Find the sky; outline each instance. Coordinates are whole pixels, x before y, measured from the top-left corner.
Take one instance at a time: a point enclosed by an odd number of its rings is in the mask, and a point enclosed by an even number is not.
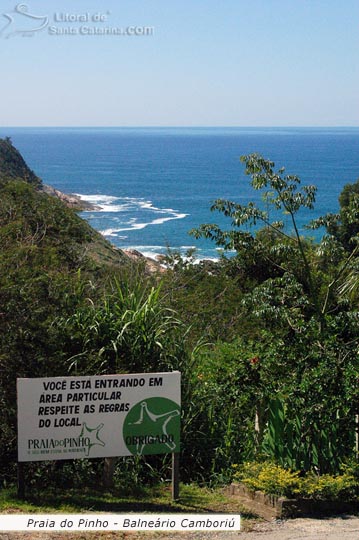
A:
[[[18,0],[0,0],[0,126],[317,126],[359,126],[359,0],[75,0]],[[128,33],[124,35],[114,34],[112,29]]]

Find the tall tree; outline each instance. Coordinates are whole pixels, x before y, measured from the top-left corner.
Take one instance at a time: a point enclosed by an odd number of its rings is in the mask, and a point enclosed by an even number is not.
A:
[[[349,308],[339,290],[357,253],[357,247],[348,254],[334,235],[325,235],[318,244],[300,235],[297,219],[298,211],[314,208],[316,189],[314,185],[301,186],[298,176],[285,174],[284,167],[275,172],[274,163],[257,154],[241,157],[254,189],[262,192],[265,204],[263,209],[253,202],[243,205],[222,199],[215,201],[212,209],[222,213],[231,220],[231,226],[227,231],[214,224],[205,224],[193,231],[194,236],[210,238],[225,250],[236,250],[239,261],[259,260],[266,261],[267,269],[243,300],[248,316],[258,320],[257,336],[252,344],[253,352],[261,359],[259,372],[268,414],[274,394],[280,395],[288,412],[286,433],[293,433],[296,425],[299,447],[307,449],[308,458],[304,463],[302,457],[305,452],[297,452],[297,465],[325,471],[337,468],[340,459],[351,452],[354,414],[356,410],[357,393],[353,384],[353,375],[358,367],[357,351],[358,335],[356,323],[358,312]],[[281,212],[290,218],[291,230],[286,229],[283,220],[271,221],[271,208],[277,214]],[[327,224],[324,217],[309,224],[308,228],[318,227]],[[352,420],[345,425],[342,420],[347,416]],[[298,428],[298,416],[303,420]],[[257,404],[263,409],[263,401]],[[334,438],[337,446],[333,450]]]

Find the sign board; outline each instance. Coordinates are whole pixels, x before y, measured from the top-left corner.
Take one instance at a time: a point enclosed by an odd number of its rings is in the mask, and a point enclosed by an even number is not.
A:
[[[179,452],[181,403],[180,380],[180,372],[118,375],[17,379],[18,405],[18,458],[19,462],[34,461],[158,454]]]

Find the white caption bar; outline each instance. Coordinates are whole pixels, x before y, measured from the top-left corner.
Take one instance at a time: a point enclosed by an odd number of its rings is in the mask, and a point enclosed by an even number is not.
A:
[[[189,531],[197,530],[214,531],[240,531],[240,515],[226,514],[48,514],[44,515],[40,514],[13,514],[11,515],[0,515],[0,531],[117,531],[152,531],[156,530]]]

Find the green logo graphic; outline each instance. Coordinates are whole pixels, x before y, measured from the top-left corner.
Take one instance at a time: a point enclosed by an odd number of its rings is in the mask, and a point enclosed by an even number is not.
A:
[[[159,397],[154,397],[143,400],[132,407],[125,419],[123,429],[123,435],[125,443],[128,449],[132,454],[144,455],[170,453],[179,451],[180,443],[180,406],[171,400]]]
[[[79,436],[80,439],[86,440],[87,444],[86,445],[86,456],[88,457],[91,449],[93,446],[98,445],[104,447],[105,443],[100,439],[99,433],[105,424],[102,423],[98,426],[94,428],[89,428],[85,422],[83,422],[81,432]]]

